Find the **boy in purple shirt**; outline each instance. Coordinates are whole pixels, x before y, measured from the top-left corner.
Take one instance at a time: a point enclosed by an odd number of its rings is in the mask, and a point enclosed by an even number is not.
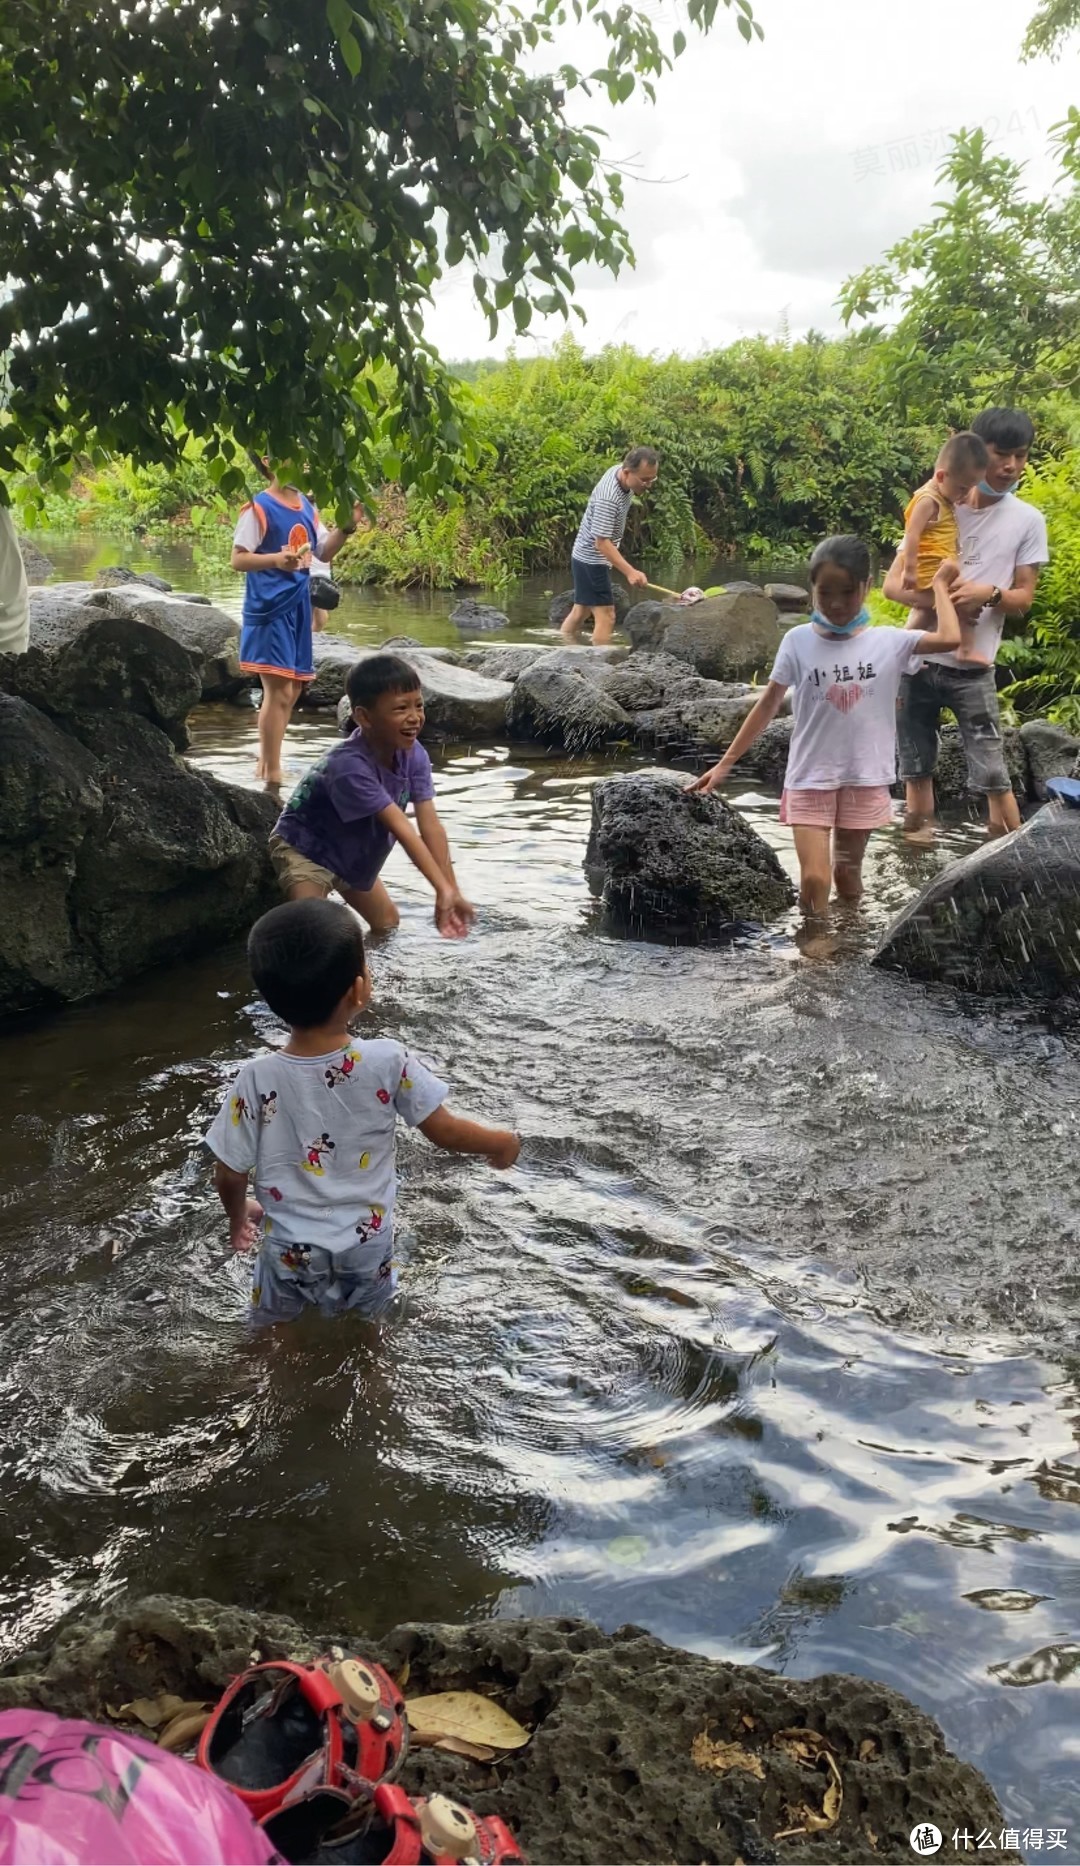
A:
[[[476,911],[461,895],[453,870],[446,833],[436,812],[430,760],[418,737],[424,722],[424,705],[417,672],[395,655],[379,654],[358,663],[348,675],[347,692],[356,729],[307,772],[278,819],[269,844],[276,873],[289,900],[325,896],[334,888],[377,932],[396,927],[400,916],[379,875],[396,841],[435,890],[435,922],[443,937],[460,938],[469,932]],[[413,803],[419,834],[413,829],[404,812]]]

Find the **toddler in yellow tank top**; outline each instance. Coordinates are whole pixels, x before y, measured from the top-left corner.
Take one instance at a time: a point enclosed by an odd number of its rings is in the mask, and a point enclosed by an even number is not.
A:
[[[921,590],[931,588],[935,574],[943,562],[959,558],[959,538],[955,506],[964,503],[986,470],[988,458],[984,443],[976,433],[967,431],[952,436],[940,450],[933,476],[910,498],[904,513],[905,531],[903,548],[905,581]]]

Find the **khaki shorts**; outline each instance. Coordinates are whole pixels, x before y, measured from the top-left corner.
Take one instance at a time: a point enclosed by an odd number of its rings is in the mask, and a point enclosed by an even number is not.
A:
[[[269,850],[276,877],[283,890],[287,892],[293,885],[303,882],[317,886],[325,893],[335,890],[344,895],[351,889],[352,885],[326,868],[315,863],[298,851],[283,838],[275,833],[270,836]]]

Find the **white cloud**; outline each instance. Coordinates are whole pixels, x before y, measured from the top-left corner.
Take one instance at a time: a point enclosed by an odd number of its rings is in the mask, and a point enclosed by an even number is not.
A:
[[[634,104],[613,111],[596,96],[580,114],[609,131],[608,153],[627,168],[627,221],[639,264],[616,280],[592,270],[579,274],[579,300],[589,317],[582,339],[590,349],[626,340],[642,350],[694,352],[751,332],[839,328],[835,302],[841,282],[928,215],[938,192],[936,176],[948,131],[982,124],[1006,154],[1026,165],[1031,187],[1045,186],[1052,171],[1046,134],[1072,102],[1068,63],[1019,65],[1018,47],[1032,0],[908,0],[902,9],[869,0],[755,0],[767,38],[745,47],[725,10],[705,41],[688,27],[689,51],[660,85],[656,108]],[[469,271],[442,284],[427,330],[446,356],[504,354],[514,337],[507,327],[493,346],[473,298]],[[523,353],[556,340],[565,327],[554,319],[542,321],[518,347]],[[589,50],[567,36],[557,58],[584,58]]]

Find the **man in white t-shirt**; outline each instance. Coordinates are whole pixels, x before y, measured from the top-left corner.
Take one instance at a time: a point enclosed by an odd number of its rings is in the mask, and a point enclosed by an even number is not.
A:
[[[955,507],[960,538],[961,578],[952,591],[964,627],[961,649],[904,678],[897,715],[901,773],[906,785],[905,829],[918,834],[932,826],[935,806],[933,780],[939,749],[938,728],[942,709],[949,708],[956,718],[967,761],[969,787],[987,797],[990,834],[1002,835],[1020,826],[1020,813],[1004,758],[994,667],[1006,617],[1024,615],[1031,608],[1041,567],[1048,559],[1046,523],[1041,512],[1014,496],[1034,438],[1034,425],[1024,411],[992,407],[971,423],[986,445],[990,464],[969,502]],[[904,583],[902,552],[898,554],[883,587],[886,598],[908,604],[912,611],[908,626],[923,626],[919,612],[928,607],[927,595]]]
[[[0,504],[0,653],[25,653],[28,645],[28,590],[26,574],[10,510]]]

